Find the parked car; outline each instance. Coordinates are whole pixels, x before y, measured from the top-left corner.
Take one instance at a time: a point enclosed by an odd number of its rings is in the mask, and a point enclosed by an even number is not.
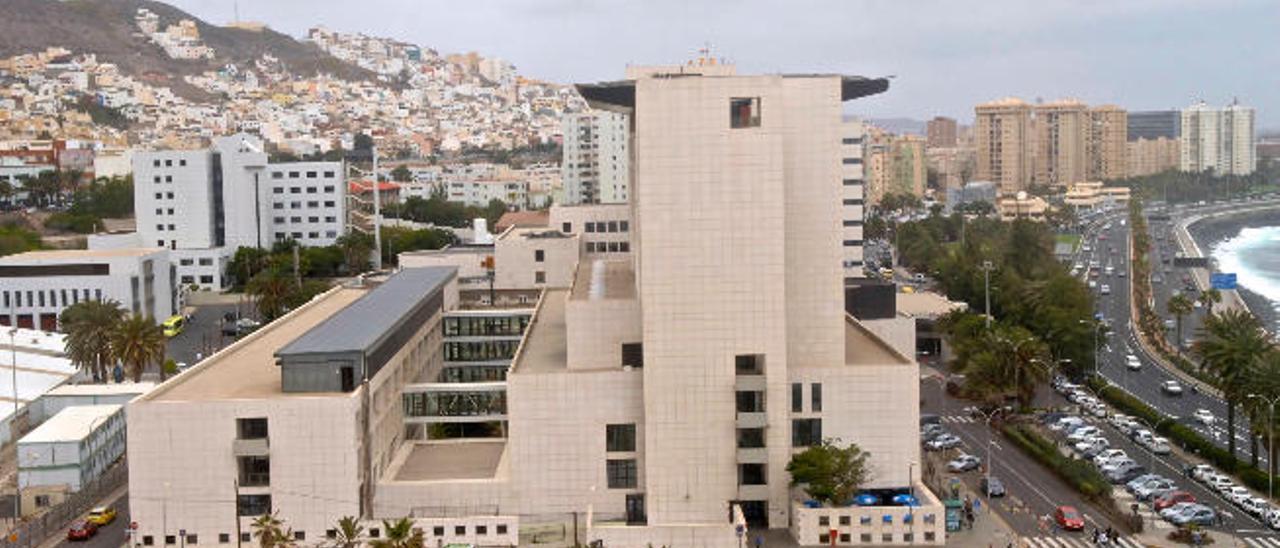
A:
[[[1090,458],[1088,453],[1097,454],[1110,447],[1110,442],[1104,437],[1096,436],[1077,443],[1073,448],[1078,453],[1083,457]]]
[[[68,541],[85,541],[96,535],[99,527],[91,521],[87,520],[83,520],[72,525],[67,534]]]
[[[1155,478],[1144,483],[1136,488],[1133,492],[1136,498],[1140,501],[1150,500],[1156,492],[1167,491],[1175,489],[1176,485],[1170,480],[1163,478]]]
[[[1143,445],[1153,453],[1159,455],[1166,455],[1171,453],[1171,446],[1167,438],[1156,436],[1151,438]]]
[[[1265,519],[1268,526],[1274,530],[1280,530],[1280,509],[1272,509],[1267,515]]]
[[[1183,392],[1182,386],[1176,380],[1169,380],[1161,383],[1161,390],[1166,394],[1170,396],[1180,396]]]
[[[947,467],[948,471],[954,473],[959,473],[977,469],[981,464],[981,459],[972,455],[963,454],[947,463]]]
[[[1208,487],[1217,492],[1224,495],[1230,491],[1232,487],[1236,486],[1229,477],[1219,474],[1211,478],[1206,482]]]
[[[1271,511],[1270,505],[1266,499],[1259,497],[1250,497],[1239,504],[1240,508],[1246,512],[1256,517],[1263,518]]]
[[[1131,493],[1140,485],[1150,480],[1162,478],[1159,474],[1150,473],[1144,474],[1133,479],[1126,483],[1125,488]]]
[[[1190,492],[1178,490],[1174,490],[1153,499],[1152,506],[1154,511],[1159,512],[1172,506],[1179,503],[1195,503],[1196,499]]]
[[[1213,466],[1205,464],[1194,465],[1191,471],[1191,476],[1198,481],[1204,482],[1206,480],[1207,474],[1216,474],[1216,470]]]
[[[1253,498],[1253,494],[1246,488],[1236,485],[1234,485],[1227,490],[1224,495],[1229,501],[1238,506],[1241,506],[1246,501]]]
[[[1084,528],[1084,520],[1082,516],[1076,508],[1072,506],[1058,506],[1055,510],[1054,515],[1054,519],[1058,526],[1065,530],[1072,531],[1082,531]]]
[[[1212,509],[1206,506],[1197,504],[1192,506],[1191,508],[1174,516],[1170,521],[1176,525],[1180,526],[1190,524],[1194,524],[1202,526],[1210,526],[1214,524],[1216,520],[1216,514]]]
[[[1128,458],[1126,453],[1122,448],[1105,449],[1093,458],[1093,462],[1095,466],[1102,468],[1114,461]]]
[[[1159,512],[1160,517],[1168,521],[1172,521],[1173,517],[1200,506],[1198,503],[1190,502],[1180,502],[1172,505]]]
[[[980,489],[989,497],[1004,497],[1006,493],[1005,487],[1002,482],[998,477],[990,476],[984,476],[980,482]]]
[[[1078,442],[1091,437],[1099,435],[1101,432],[1096,426],[1084,426],[1071,432],[1067,437],[1068,440],[1072,442]]]
[[[1146,468],[1132,461],[1119,463],[1104,474],[1107,480],[1113,484],[1118,484],[1126,482],[1143,474],[1146,473]]]
[[[921,435],[922,441],[929,441],[941,435],[946,434],[945,428],[939,424],[930,423],[923,426],[921,430]]]
[[[1214,415],[1208,409],[1200,408],[1193,411],[1193,416],[1196,421],[1206,425],[1212,425],[1215,421]]]
[[[1050,430],[1069,432],[1075,428],[1083,426],[1084,422],[1082,418],[1073,416],[1069,416],[1061,419],[1056,423],[1050,426]]]
[[[956,435],[945,433],[938,436],[926,443],[926,449],[934,451],[939,451],[958,447],[962,444],[962,440]]]

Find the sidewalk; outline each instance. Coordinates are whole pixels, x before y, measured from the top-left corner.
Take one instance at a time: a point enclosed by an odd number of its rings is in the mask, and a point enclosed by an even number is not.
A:
[[[975,518],[972,529],[965,529],[947,534],[945,545],[949,547],[978,548],[1003,548],[1011,544],[1019,546],[1019,536],[1007,522],[983,499],[968,488],[967,484],[961,483],[961,497],[968,496],[971,500],[982,501],[981,509],[975,511]]]

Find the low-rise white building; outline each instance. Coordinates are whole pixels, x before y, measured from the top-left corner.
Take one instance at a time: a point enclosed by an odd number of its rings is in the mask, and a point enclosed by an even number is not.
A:
[[[95,300],[114,300],[130,313],[151,317],[161,321],[173,315],[178,308],[176,288],[171,273],[169,252],[162,248],[121,248],[117,249],[32,251],[0,258],[0,324],[54,331],[59,329],[58,317],[65,308],[82,301]]]
[[[76,492],[101,475],[125,453],[125,420],[122,404],[69,407],[61,411],[18,441],[17,451],[18,482],[23,495],[22,505],[24,515],[57,503],[68,494]]]

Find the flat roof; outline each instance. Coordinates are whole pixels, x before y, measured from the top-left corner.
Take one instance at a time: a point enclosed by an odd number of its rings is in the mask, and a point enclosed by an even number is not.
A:
[[[501,233],[498,237],[499,241],[517,237],[522,237],[528,239],[567,239],[576,237],[576,235],[563,233],[559,230],[546,227],[526,227],[514,226]]]
[[[337,312],[279,350],[278,355],[369,351],[410,315],[419,304],[436,292],[457,274],[457,268],[450,266],[405,268],[375,287],[363,298]]]
[[[409,452],[392,477],[396,481],[427,481],[492,479],[496,477],[506,446],[505,440],[467,440],[461,441],[417,443],[412,445]]]
[[[148,401],[196,401],[238,399],[256,399],[291,396],[315,396],[315,393],[283,393],[281,371],[276,365],[275,354],[281,348],[368,293],[368,288],[340,287],[323,294],[307,304],[272,322],[223,350],[209,357],[152,392]]]
[[[18,264],[41,261],[57,261],[103,259],[126,257],[139,257],[162,251],[164,248],[152,247],[142,248],[125,248],[86,250],[50,250],[30,251],[0,258],[0,264]]]
[[[572,288],[571,299],[578,300],[636,299],[635,274],[631,260],[615,260],[595,259],[588,261],[580,261]]]
[[[845,365],[857,366],[862,365],[913,365],[914,361],[900,353],[874,333],[869,330],[860,322],[851,316],[846,315],[845,342]]]
[[[552,372],[565,371],[567,367],[567,344],[565,314],[565,308],[569,289],[546,289],[544,293],[523,341],[513,361],[512,372],[517,374],[527,372]]]
[[[68,384],[57,387],[47,392],[45,396],[81,396],[114,395],[143,394],[149,392],[158,385],[153,382],[125,382],[121,383],[102,383]]]
[[[950,300],[941,294],[929,291],[918,291],[914,293],[897,293],[897,312],[914,317],[938,317],[954,310],[967,308],[966,303]]]
[[[65,408],[43,423],[33,431],[19,439],[19,443],[49,443],[78,441],[82,440],[91,433],[93,427],[101,426],[107,418],[120,412],[124,406],[117,404],[74,406]]]
[[[593,107],[614,107],[635,108],[635,79],[574,85],[580,94]],[[860,76],[829,74],[780,74],[784,78],[806,78],[837,77],[841,79],[841,100],[846,101],[886,92],[890,86],[887,78],[871,78]],[[731,75],[727,76],[692,74],[680,74],[675,76],[689,78],[748,78],[767,75]],[[661,78],[664,76],[657,76],[653,78]]]

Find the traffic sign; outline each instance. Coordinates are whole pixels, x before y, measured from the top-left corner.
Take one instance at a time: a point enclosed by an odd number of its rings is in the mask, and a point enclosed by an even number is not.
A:
[[[1223,290],[1233,290],[1237,289],[1237,273],[1212,273],[1210,279],[1211,285],[1214,289]]]

